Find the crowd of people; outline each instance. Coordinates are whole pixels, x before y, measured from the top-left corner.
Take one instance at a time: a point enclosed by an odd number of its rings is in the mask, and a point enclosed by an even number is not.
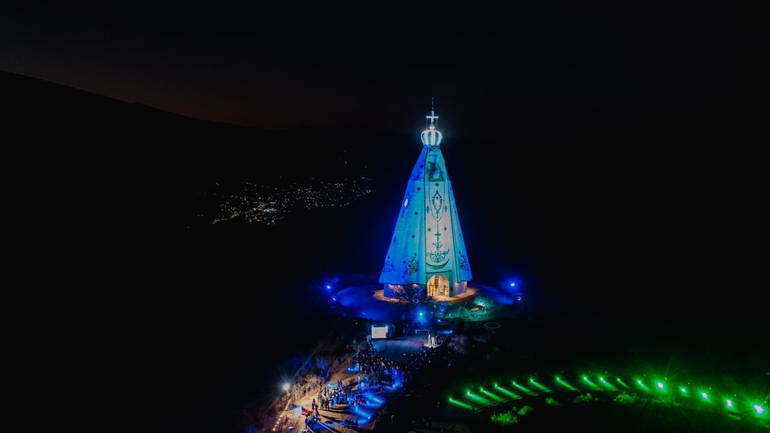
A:
[[[421,351],[414,353],[403,353],[400,361],[386,358],[379,353],[370,335],[365,338],[359,345],[354,338],[353,343],[345,348],[357,350],[352,358],[353,366],[347,370],[359,373],[353,378],[346,383],[341,380],[321,384],[315,396],[312,400],[310,409],[302,408],[302,412],[305,416],[305,425],[311,428],[314,423],[321,422],[321,411],[336,411],[355,412],[358,406],[370,403],[363,394],[367,392],[375,392],[386,386],[394,390],[400,387],[408,387],[415,381],[421,370],[432,363],[436,355],[436,349],[431,346],[423,347]],[[351,417],[344,420],[344,425],[358,425],[359,421]]]
[[[365,343],[361,345],[354,358],[355,366],[352,371],[359,371],[358,381],[363,383],[365,388],[370,386],[368,377],[378,377],[381,385],[383,380],[391,382],[386,384],[395,388],[399,385],[405,385],[414,379],[421,368],[431,363],[436,354],[435,345],[431,345],[422,348],[422,351],[408,354],[403,353],[400,361],[385,358],[379,354],[371,338],[367,337]]]

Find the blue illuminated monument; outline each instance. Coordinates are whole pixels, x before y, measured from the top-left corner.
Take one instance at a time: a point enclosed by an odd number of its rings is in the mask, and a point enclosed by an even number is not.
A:
[[[406,292],[418,293],[423,296],[455,296],[466,292],[468,283],[472,277],[451,184],[440,147],[442,136],[437,127],[438,117],[431,106],[431,115],[426,116],[427,128],[421,133],[422,149],[410,176],[399,212],[396,225],[379,281],[384,286],[384,297],[395,298]]]

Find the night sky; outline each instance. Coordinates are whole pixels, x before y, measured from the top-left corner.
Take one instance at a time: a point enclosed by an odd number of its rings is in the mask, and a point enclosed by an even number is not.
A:
[[[0,69],[199,119],[267,129],[307,127],[412,134],[417,146],[393,177],[393,202],[373,204],[384,218],[366,236],[387,243],[406,178],[419,152],[419,136],[434,97],[445,153],[472,259],[495,271],[495,248],[520,260],[509,268],[535,285],[549,285],[576,302],[587,292],[600,308],[631,302],[651,327],[666,313],[674,324],[745,323],[740,332],[752,332],[768,311],[758,302],[767,290],[767,171],[769,54],[767,1],[753,8],[725,2],[614,2],[591,6],[576,2],[517,2],[493,7],[478,3],[414,2],[401,8],[389,2],[361,2],[343,6],[330,1],[303,6],[296,2],[45,2],[12,0],[0,2]],[[97,217],[105,222],[96,235],[105,249],[91,248],[98,261],[77,260],[61,274],[100,273],[88,282],[89,291],[61,291],[56,296],[76,297],[83,312],[82,335],[98,332],[105,322],[123,318],[112,342],[121,331],[137,350],[115,349],[114,356],[128,364],[119,374],[158,387],[171,376],[170,395],[193,374],[206,368],[205,360],[243,345],[231,330],[254,328],[239,291],[261,301],[251,284],[261,270],[275,271],[269,259],[233,252],[215,235],[214,250],[193,235],[181,242],[177,236],[153,235],[117,243],[113,235],[134,230],[136,221],[118,212],[102,212],[98,199],[118,202],[126,214],[152,214],[141,222],[149,228],[163,212],[109,193],[90,196],[82,192],[99,181],[67,190],[66,203],[86,203],[93,208],[57,206],[41,225],[49,225],[67,215],[90,224]],[[131,161],[152,160],[154,142],[119,148],[108,138],[99,144],[100,170],[137,150]],[[221,269],[206,270],[210,257],[203,255],[191,272],[187,263],[169,265],[175,253],[189,247],[188,255],[215,252]],[[78,366],[96,370],[108,362],[101,334],[86,346],[100,353]],[[147,375],[129,365],[153,365],[163,358],[168,371]],[[261,241],[230,233],[224,236],[247,251]],[[88,149],[72,166],[93,168]],[[206,291],[192,291],[203,283],[220,289],[214,301]],[[83,245],[83,233],[70,230],[74,240],[57,246]],[[280,320],[282,312],[271,311],[259,320]],[[371,252],[377,268],[386,250]],[[342,248],[340,239],[331,239],[328,249]],[[65,336],[56,342],[71,352]],[[160,394],[155,398],[164,404],[173,398]],[[331,262],[332,253],[313,256]],[[625,315],[627,311],[606,308],[614,315]],[[375,160],[385,149],[371,149]],[[217,361],[228,369],[231,359]]]
[[[450,134],[497,138],[516,131],[577,125],[599,129],[611,122],[638,126],[672,119],[709,117],[740,101],[738,85],[761,78],[761,49],[767,48],[766,29],[761,26],[763,11],[735,10],[733,5],[700,2],[689,5],[644,2],[588,6],[553,2],[527,2],[503,7],[474,4],[415,3],[408,6],[321,3],[306,7],[290,2],[227,3],[195,2],[96,2],[57,4],[11,1],[0,8],[0,70],[32,76],[130,102],[139,101],[150,106],[198,118],[263,128],[320,127],[420,131],[433,96],[442,126]],[[751,63],[737,80],[738,57],[752,57]]]

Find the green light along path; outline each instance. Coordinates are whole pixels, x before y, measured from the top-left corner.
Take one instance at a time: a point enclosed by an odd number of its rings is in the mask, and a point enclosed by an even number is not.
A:
[[[739,389],[718,389],[703,382],[689,381],[670,381],[666,378],[658,378],[650,379],[645,376],[597,374],[582,374],[572,377],[561,375],[553,375],[551,379],[537,379],[533,377],[505,382],[477,383],[468,388],[458,390],[447,398],[449,403],[469,410],[491,408],[502,403],[556,393],[610,392],[615,394],[630,393],[645,396],[669,396],[677,399],[682,403],[689,403],[696,405],[718,405],[725,410],[725,414],[756,417],[766,423],[770,421],[767,411],[768,390],[760,391],[760,395],[754,395],[751,391],[745,392]]]

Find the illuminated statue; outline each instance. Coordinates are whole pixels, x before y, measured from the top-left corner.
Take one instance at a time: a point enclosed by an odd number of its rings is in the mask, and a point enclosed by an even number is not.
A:
[[[385,297],[412,300],[419,300],[429,296],[455,296],[466,292],[468,283],[472,277],[458,216],[451,184],[440,147],[442,135],[437,128],[437,119],[432,106],[431,115],[427,116],[427,129],[420,133],[423,147],[409,180],[379,282],[383,284]]]

